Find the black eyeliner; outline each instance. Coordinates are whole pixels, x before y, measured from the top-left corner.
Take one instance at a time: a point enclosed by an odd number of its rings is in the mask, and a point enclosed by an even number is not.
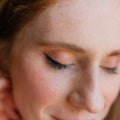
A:
[[[49,63],[50,67],[56,69],[54,70],[59,70],[64,69],[68,66],[63,64],[62,64],[56,61],[50,57],[45,53],[44,53],[48,61],[48,65]]]

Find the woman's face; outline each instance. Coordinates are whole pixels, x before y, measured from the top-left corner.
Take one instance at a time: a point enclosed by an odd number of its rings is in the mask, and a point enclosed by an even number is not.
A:
[[[62,0],[53,5],[49,6],[45,11],[39,14],[35,19],[30,22],[20,31],[15,39],[16,41],[12,50],[11,59],[12,59],[11,68],[11,74],[13,81],[13,91],[16,103],[19,110],[24,120],[101,120],[105,117],[109,110],[112,104],[116,99],[119,92],[120,86],[120,17],[120,12],[119,5],[118,1],[102,0],[96,0],[92,1],[86,0]]]

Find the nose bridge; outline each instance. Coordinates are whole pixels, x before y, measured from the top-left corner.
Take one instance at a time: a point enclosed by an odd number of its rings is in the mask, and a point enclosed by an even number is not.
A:
[[[84,82],[83,86],[86,86],[81,89],[84,91],[83,97],[85,101],[85,103],[84,103],[87,108],[90,112],[95,112],[95,113],[101,110],[102,108],[103,110],[104,104],[104,99],[103,95],[100,81],[99,70],[98,65],[95,64],[93,65],[89,68],[86,70],[86,76],[85,74],[83,78]]]
[[[71,96],[71,100],[75,106],[86,109],[88,111],[94,113],[96,113],[103,109],[104,105],[104,98],[102,92],[101,85],[100,87],[99,71],[96,64],[95,64],[93,65],[92,65],[87,68],[86,69],[81,76],[77,78],[79,84],[77,84],[77,86],[74,91],[75,92],[72,92]]]
[[[80,79],[81,82],[81,80],[84,82],[82,82],[84,86],[87,86],[82,88],[85,89],[83,90],[90,92],[90,93],[94,93],[95,91],[95,93],[100,90],[100,86],[99,73],[97,65],[92,65],[88,67],[87,67],[83,73],[83,74]]]

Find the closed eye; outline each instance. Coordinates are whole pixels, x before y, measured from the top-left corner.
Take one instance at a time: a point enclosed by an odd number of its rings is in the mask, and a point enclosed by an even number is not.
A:
[[[46,58],[49,66],[51,67],[49,68],[53,68],[55,70],[60,70],[65,69],[70,65],[62,64],[56,61],[50,57],[45,53]]]
[[[117,74],[117,67],[111,68],[106,67],[102,67],[105,71],[111,74]]]

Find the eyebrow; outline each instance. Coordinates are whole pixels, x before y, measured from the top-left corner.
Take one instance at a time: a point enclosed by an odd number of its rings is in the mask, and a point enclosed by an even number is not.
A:
[[[86,53],[87,51],[82,48],[82,47],[72,44],[60,42],[53,42],[55,43],[48,41],[41,41],[43,42],[39,42],[40,47],[41,46],[45,46],[57,48],[61,48],[70,50],[78,52]],[[115,50],[109,53],[107,56],[115,56],[120,55],[120,49],[116,50]]]
[[[115,50],[109,54],[109,56],[113,56],[120,55],[120,48],[119,50]]]
[[[70,50],[78,52],[82,52],[85,53],[86,52],[83,48],[73,44],[64,43],[58,42],[53,42],[55,43],[51,42],[45,41],[47,42],[39,42],[40,47],[41,46],[45,46],[57,48],[61,48]]]

